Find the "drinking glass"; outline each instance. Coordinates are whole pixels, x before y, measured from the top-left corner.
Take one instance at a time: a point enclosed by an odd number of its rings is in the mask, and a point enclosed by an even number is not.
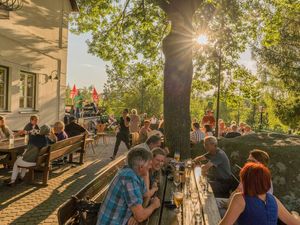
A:
[[[179,152],[175,152],[174,154],[174,158],[178,163],[180,160],[180,153]]]
[[[183,201],[184,194],[182,192],[178,191],[174,192],[173,196],[174,202],[176,206],[176,213],[180,213],[180,207]]]

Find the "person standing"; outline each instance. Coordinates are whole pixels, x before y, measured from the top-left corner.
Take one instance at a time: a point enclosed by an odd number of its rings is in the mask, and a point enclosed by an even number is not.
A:
[[[130,118],[128,115],[128,109],[125,109],[124,108],[122,117],[120,118],[119,129],[118,133],[117,133],[115,145],[113,155],[110,159],[114,160],[118,152],[121,141],[123,141],[125,144],[128,150],[130,149],[129,134],[130,136],[129,128],[130,122]]]
[[[210,110],[207,110],[205,115],[203,117],[201,122],[201,126],[204,127],[205,125],[209,125],[212,130],[216,127],[215,126],[216,121],[214,117],[213,111],[209,109]]]
[[[137,110],[136,109],[132,109],[131,111],[130,120],[130,132],[132,133],[139,132],[140,118],[137,113]]]
[[[75,111],[75,115],[76,119],[80,118],[81,113],[83,105],[83,98],[79,90],[78,93],[75,97],[74,99]]]

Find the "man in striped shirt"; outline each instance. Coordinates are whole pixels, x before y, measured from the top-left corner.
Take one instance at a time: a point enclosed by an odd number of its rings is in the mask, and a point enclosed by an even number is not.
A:
[[[194,122],[196,123],[193,123],[193,130],[190,135],[190,139],[192,144],[196,144],[198,143],[205,138],[205,134],[200,130],[200,126],[198,122]]]

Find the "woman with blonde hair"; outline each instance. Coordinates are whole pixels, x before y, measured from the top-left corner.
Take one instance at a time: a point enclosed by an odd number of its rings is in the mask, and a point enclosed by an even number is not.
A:
[[[0,140],[5,140],[14,135],[13,133],[8,127],[5,123],[5,118],[2,116],[0,116]]]
[[[55,122],[54,127],[53,126],[54,133],[57,138],[57,141],[60,141],[68,138],[68,136],[64,130],[65,129],[65,125],[64,122],[60,121],[56,121],[58,122]]]

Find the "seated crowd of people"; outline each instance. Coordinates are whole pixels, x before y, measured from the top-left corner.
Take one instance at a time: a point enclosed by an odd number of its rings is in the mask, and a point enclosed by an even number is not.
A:
[[[240,182],[236,181],[232,173],[230,161],[224,150],[218,147],[218,139],[211,133],[203,133],[198,122],[194,122],[191,134],[191,143],[195,144],[203,140],[206,153],[193,159],[194,165],[201,164],[202,175],[207,177],[217,201],[226,204],[218,204],[222,219],[218,225],[251,225],[255,224],[264,225],[276,225],[279,220],[288,225],[300,225],[299,219],[295,218],[273,194],[273,188],[271,174],[268,168],[270,158],[267,152],[257,149],[250,151],[247,161],[240,171]],[[157,134],[151,135],[151,120],[144,120],[143,127],[139,123],[132,126],[133,117],[128,115],[128,109],[124,109],[119,125],[119,130],[117,134],[112,159],[116,157],[120,143],[124,141],[129,151],[126,157],[126,165],[118,171],[110,184],[98,214],[97,225],[136,225],[150,217],[155,210],[161,206],[161,200],[155,195],[162,185],[160,184],[162,173],[167,165],[168,148],[162,148],[162,136]],[[53,129],[46,124],[39,127],[37,116],[32,116],[29,123],[17,134],[29,136],[27,151],[15,161],[11,178],[7,181],[9,186],[14,186],[18,179],[22,180],[27,170],[18,166],[34,166],[40,149],[55,142],[87,132],[85,128],[79,126],[71,116],[70,124],[64,126],[63,122],[59,121],[54,124]],[[0,116],[0,138],[7,138],[13,134],[5,124],[4,118]],[[130,147],[129,137],[132,127],[139,132],[140,144]],[[225,136],[232,137],[237,133],[241,135],[241,126],[238,127],[233,123]],[[131,115],[137,115],[137,111],[133,111]],[[163,121],[160,127],[163,132]]]
[[[216,136],[215,134],[216,122],[212,111],[211,110],[207,110],[201,121],[202,122],[197,122],[197,119],[194,119],[192,125],[192,130],[190,134],[190,140],[192,145],[201,142],[205,137],[210,136]],[[242,122],[238,125],[235,121],[231,121],[230,126],[227,127],[225,123],[222,119],[219,119],[218,124],[218,137],[233,138],[246,135],[253,133],[251,126],[247,125],[246,123]]]
[[[204,138],[204,146],[207,152],[206,154],[196,157],[193,161],[195,165],[201,164],[202,175],[206,176],[213,190],[216,199],[221,199],[226,201],[226,207],[223,207],[223,213],[220,212],[222,219],[219,224],[222,225],[230,225],[237,224],[242,225],[259,224],[264,225],[268,224],[273,225],[277,225],[278,219],[288,225],[299,225],[299,220],[292,216],[279,200],[273,194],[273,189],[270,172],[268,168],[269,156],[265,151],[255,149],[250,152],[246,163],[240,171],[240,184],[233,179],[229,160],[225,152],[218,147],[217,139],[213,136],[208,136]],[[155,209],[160,207],[161,202],[155,194],[161,186],[159,183],[162,172],[167,165],[167,159],[168,151],[159,147],[161,140],[158,135],[154,135],[147,138],[146,143],[142,143],[131,148],[127,156],[127,162],[124,168],[117,173],[109,187],[108,192],[101,206],[98,216],[98,225],[111,224],[138,224],[151,216]]]
[[[219,225],[234,225],[232,224],[246,225],[259,224],[263,225],[270,224],[275,225],[283,223],[289,225],[300,225],[300,220],[291,215],[281,202],[273,194],[273,188],[270,171],[268,168],[270,158],[267,152],[256,149],[250,151],[246,164],[241,168],[240,175],[240,183],[238,184],[231,172],[230,163],[229,159],[224,151],[218,147],[217,139],[213,136],[204,137],[204,147],[207,152],[203,155],[199,156],[194,159],[195,163],[201,163],[201,169],[202,175],[206,176],[216,198],[222,219]]]
[[[148,137],[152,136],[152,131],[156,131],[153,133],[159,134],[159,136],[163,136],[163,119],[159,120],[154,116],[149,121],[146,117],[146,115],[143,115],[143,119],[141,122],[140,116],[138,116],[136,109],[132,110],[129,116],[129,109],[124,109],[118,123],[118,129],[116,137],[116,141],[111,159],[115,158],[119,149],[121,142],[124,142],[127,148],[130,149],[132,142],[130,142],[130,135],[135,138],[137,133],[137,140],[135,140],[135,144],[144,143]],[[150,128],[152,124],[152,129]]]
[[[14,164],[12,173],[11,178],[5,181],[8,186],[15,186],[16,181],[20,182],[24,179],[27,169],[22,167],[28,167],[35,166],[38,155],[40,150],[44,147],[59,141],[82,134],[83,133],[87,132],[85,128],[76,123],[76,119],[73,117],[70,118],[70,122],[65,126],[64,122],[60,121],[55,122],[52,129],[49,125],[45,124],[41,126],[38,125],[38,118],[36,115],[32,115],[29,122],[23,129],[15,133],[12,132],[5,124],[5,119],[2,117],[0,117],[0,141],[3,141],[13,137],[26,135],[28,138],[28,142],[25,151],[22,156],[18,157]]]

